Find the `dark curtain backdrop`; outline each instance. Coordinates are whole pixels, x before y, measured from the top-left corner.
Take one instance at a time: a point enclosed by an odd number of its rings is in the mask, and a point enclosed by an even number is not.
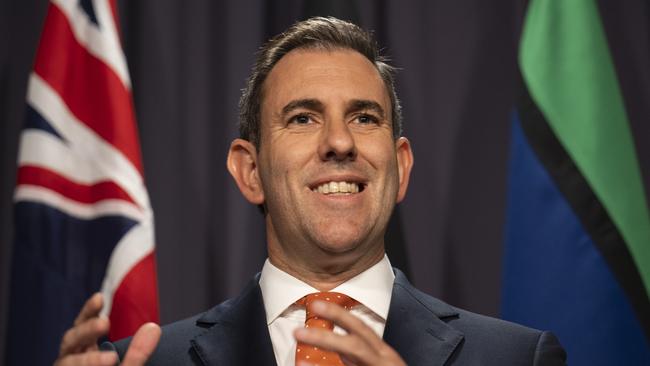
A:
[[[119,1],[124,46],[130,68],[148,188],[154,208],[162,322],[170,322],[209,307],[237,293],[261,265],[266,255],[262,215],[243,199],[224,168],[229,141],[236,136],[237,99],[253,61],[253,54],[264,39],[306,15],[342,15],[373,31],[399,68],[398,91],[404,105],[405,135],[411,139],[415,154],[415,166],[407,199],[398,208],[388,234],[391,259],[406,269],[418,288],[459,306],[490,315],[499,315],[502,243],[511,109],[517,89],[516,51],[525,7],[524,0],[317,1],[301,0],[263,1],[244,0],[132,1]],[[2,0],[0,12],[0,360],[3,356],[12,240],[12,197],[18,136],[23,117],[26,82],[39,37],[47,4],[45,0],[20,1]],[[647,188],[650,181],[650,129],[648,125],[650,92],[649,7],[645,0],[602,0],[600,6],[630,112]]]

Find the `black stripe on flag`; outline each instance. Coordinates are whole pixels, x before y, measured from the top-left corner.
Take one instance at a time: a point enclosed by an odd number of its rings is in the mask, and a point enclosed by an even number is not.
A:
[[[589,184],[559,141],[524,85],[518,99],[518,107],[522,128],[532,148],[574,211],[626,294],[646,334],[646,337],[650,343],[650,301],[639,273],[626,244],[623,238],[604,207],[591,188]]]

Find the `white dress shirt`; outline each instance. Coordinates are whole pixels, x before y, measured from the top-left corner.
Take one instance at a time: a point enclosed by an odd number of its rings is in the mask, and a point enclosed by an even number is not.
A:
[[[276,267],[267,259],[263,267],[259,282],[264,302],[267,322],[276,360],[278,366],[295,366],[296,339],[292,336],[295,329],[304,326],[306,315],[305,307],[293,304],[298,300],[308,294],[319,291]],[[381,338],[383,334],[390,304],[394,278],[394,274],[386,254],[383,259],[373,266],[330,291],[346,294],[361,303],[349,311],[359,318],[372,329]],[[345,330],[335,327],[334,332],[344,334]]]

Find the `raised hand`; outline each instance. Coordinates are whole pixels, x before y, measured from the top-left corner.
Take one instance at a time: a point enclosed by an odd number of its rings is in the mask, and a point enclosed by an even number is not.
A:
[[[112,351],[100,351],[97,345],[98,339],[108,333],[110,327],[109,320],[99,316],[103,303],[103,298],[100,293],[96,293],[86,302],[74,322],[73,327],[66,331],[61,342],[59,356],[53,366],[87,365],[94,366],[111,366],[118,363],[118,355]],[[144,365],[158,343],[161,333],[160,327],[153,323],[148,323],[141,326],[134,336],[121,365],[130,366]]]
[[[359,319],[339,306],[334,304],[316,300],[312,305],[311,310],[320,317],[328,319],[349,333],[345,335],[340,335],[328,330],[313,328],[299,328],[294,333],[295,338],[301,342],[310,344],[314,346],[336,352],[340,355],[343,362],[347,365],[353,365],[364,366],[368,365],[391,366],[405,366],[406,364],[395,350],[386,343],[371,329]],[[299,366],[308,366],[312,364],[303,361]]]
[[[105,352],[99,351],[97,344],[97,340],[108,333],[110,325],[108,319],[99,317],[99,314],[103,305],[103,299],[101,293],[94,293],[86,302],[74,322],[73,327],[66,331],[61,342],[59,357],[53,365],[57,366],[80,365],[115,365],[118,360],[116,352]]]

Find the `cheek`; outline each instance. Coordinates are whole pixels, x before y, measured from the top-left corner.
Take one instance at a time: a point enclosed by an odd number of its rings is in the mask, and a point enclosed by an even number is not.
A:
[[[271,199],[277,195],[278,179],[281,175],[277,173],[284,168],[278,164],[273,164],[272,161],[277,161],[275,157],[269,152],[265,152],[264,156],[259,161],[259,172],[261,181],[267,200]]]
[[[377,174],[384,175],[387,177],[398,176],[396,155],[393,139],[384,137],[380,139],[370,137],[366,139],[360,140],[359,147],[359,151],[363,154],[370,165],[376,170]]]
[[[293,135],[286,133],[273,141],[273,149],[270,149],[268,156],[268,163],[270,168],[270,173],[277,176],[281,179],[292,179],[300,175],[304,168],[317,154],[316,145],[317,147],[317,140],[315,136],[299,135]]]
[[[299,175],[301,165],[297,157],[295,149],[288,148],[283,150],[277,148],[272,150],[268,151],[263,162],[264,166],[261,170],[263,171],[263,185],[266,191],[273,196],[267,196],[268,199],[279,201],[281,205],[286,203],[292,187],[294,188],[300,182]]]

